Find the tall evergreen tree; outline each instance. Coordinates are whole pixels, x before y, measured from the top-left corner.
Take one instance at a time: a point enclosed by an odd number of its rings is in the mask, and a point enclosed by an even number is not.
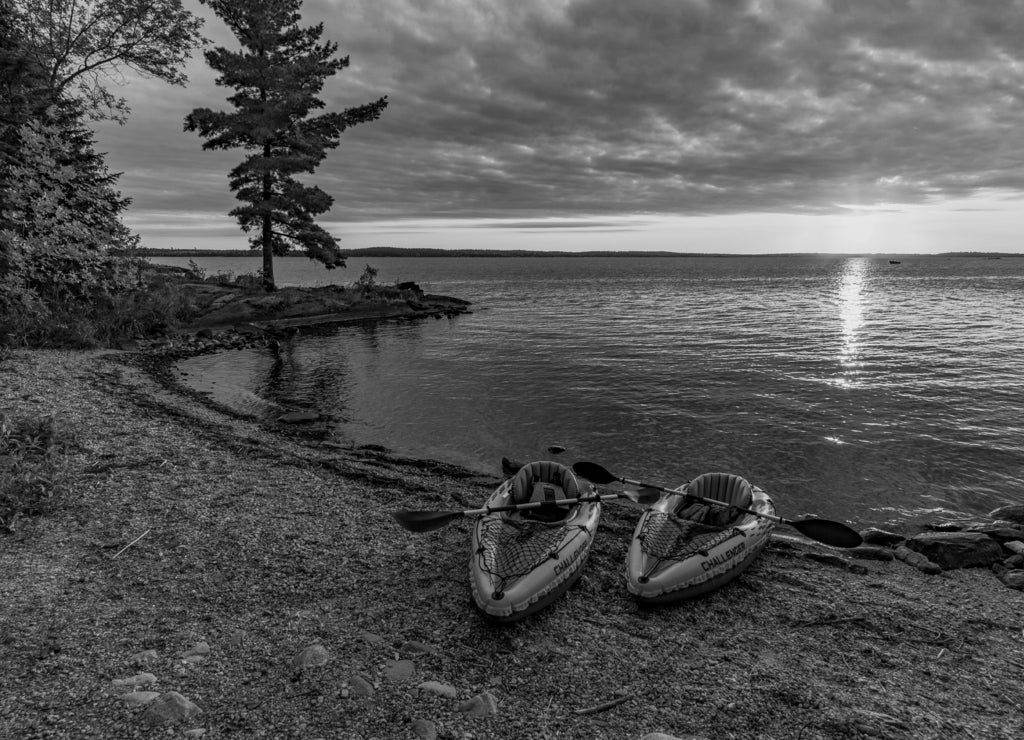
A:
[[[337,43],[319,41],[324,26],[299,27],[301,0],[201,0],[223,19],[241,44],[239,52],[218,47],[204,53],[209,66],[221,74],[216,83],[237,91],[227,99],[235,108],[230,112],[195,109],[185,118],[185,131],[197,131],[205,140],[203,149],[239,148],[253,153],[229,173],[229,186],[243,204],[230,212],[250,238],[252,249],[262,249],[264,286],[274,291],[273,257],[300,246],[311,259],[322,262],[328,269],[346,264],[335,239],[312,219],[330,208],[334,199],[320,188],[300,183],[294,175],[314,172],[347,127],[379,118],[387,104],[387,98],[339,112],[310,115],[325,105],[318,96],[326,80],[349,65],[349,57],[335,58]]]

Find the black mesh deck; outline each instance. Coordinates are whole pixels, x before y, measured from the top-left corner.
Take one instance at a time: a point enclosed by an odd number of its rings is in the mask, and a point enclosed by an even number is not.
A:
[[[575,540],[576,536],[585,536],[585,529],[573,526],[574,535],[566,539],[566,527],[528,520],[506,519],[489,519],[481,522],[480,540],[482,544],[478,554],[482,570],[504,581],[523,576]]]
[[[735,535],[735,529],[711,526],[662,512],[649,512],[639,535],[642,550],[645,554],[663,560],[683,560],[697,553],[704,552]]]

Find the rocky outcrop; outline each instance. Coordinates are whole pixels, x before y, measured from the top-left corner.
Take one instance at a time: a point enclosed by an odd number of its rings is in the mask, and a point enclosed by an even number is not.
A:
[[[1024,504],[1012,504],[995,509],[988,515],[995,520],[1004,520],[1018,524],[1024,524]]]
[[[1024,590],[1024,525],[1016,520],[1019,515],[1024,515],[1024,505],[1011,505],[994,510],[991,514],[994,520],[974,522],[940,522],[924,526],[927,531],[909,537],[875,528],[867,528],[860,533],[865,544],[849,553],[855,557],[867,558],[876,557],[879,551],[891,551],[894,558],[928,574],[939,574],[946,570],[979,567],[989,567],[996,577],[1009,588]]]
[[[925,556],[944,570],[972,567],[988,567],[1002,558],[1002,549],[998,542],[985,534],[973,532],[929,532],[913,536],[905,543],[908,548]]]

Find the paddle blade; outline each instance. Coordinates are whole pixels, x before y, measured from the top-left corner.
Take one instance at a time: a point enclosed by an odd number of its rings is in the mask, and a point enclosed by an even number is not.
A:
[[[822,543],[841,548],[851,548],[860,546],[863,541],[861,535],[851,528],[838,522],[820,519],[807,519],[798,521],[786,521],[792,526],[806,536]]]
[[[596,463],[584,461],[573,463],[572,470],[578,475],[599,485],[603,485],[620,480],[603,467]]]
[[[436,530],[463,516],[462,512],[401,510],[393,512],[393,516],[400,526],[412,532],[426,532]]]

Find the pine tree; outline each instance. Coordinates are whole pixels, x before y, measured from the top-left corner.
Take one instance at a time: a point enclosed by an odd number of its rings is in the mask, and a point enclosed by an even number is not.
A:
[[[204,53],[210,67],[221,74],[216,83],[236,90],[227,100],[234,106],[233,112],[216,112],[206,108],[195,109],[185,118],[185,131],[197,131],[205,140],[203,150],[239,148],[252,153],[229,173],[229,186],[243,204],[230,212],[250,238],[252,249],[262,249],[264,286],[274,291],[273,256],[285,254],[294,247],[301,247],[309,258],[323,263],[328,269],[346,264],[335,237],[314,222],[313,217],[328,211],[334,199],[319,187],[301,184],[294,175],[314,172],[347,127],[379,118],[387,104],[387,98],[339,112],[310,115],[325,105],[318,96],[326,80],[349,65],[349,57],[335,58],[337,43],[319,42],[324,26],[299,27],[301,0],[200,0],[211,7],[233,32],[243,48],[235,52],[220,46]]]

